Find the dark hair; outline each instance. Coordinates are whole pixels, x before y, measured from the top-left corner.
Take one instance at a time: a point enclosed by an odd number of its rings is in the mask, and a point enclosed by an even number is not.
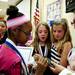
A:
[[[6,13],[8,16],[7,20],[12,19],[18,17],[25,15],[20,12],[19,11],[19,10],[16,6],[10,5],[9,8],[8,7]]]
[[[20,17],[24,15],[23,13],[19,12],[19,10],[16,6],[12,5],[10,5],[8,9],[7,7],[6,13],[8,16],[7,21],[15,18]],[[15,32],[14,30],[13,32],[11,28],[9,28],[8,31],[8,35],[10,38],[11,34],[15,35],[14,31]]]

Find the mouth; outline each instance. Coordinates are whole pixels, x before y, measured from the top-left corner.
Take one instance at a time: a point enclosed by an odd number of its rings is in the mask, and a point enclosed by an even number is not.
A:
[[[41,37],[41,39],[45,41],[46,39],[46,37]]]
[[[45,37],[40,37],[43,39],[45,39]]]

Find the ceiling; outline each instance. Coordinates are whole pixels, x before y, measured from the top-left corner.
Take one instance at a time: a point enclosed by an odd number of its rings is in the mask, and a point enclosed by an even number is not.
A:
[[[0,0],[0,16],[4,16],[6,12],[6,9],[11,5],[17,5],[22,1],[24,0]]]

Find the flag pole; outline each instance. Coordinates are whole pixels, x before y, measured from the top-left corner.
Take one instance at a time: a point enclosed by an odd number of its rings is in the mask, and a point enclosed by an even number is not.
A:
[[[32,0],[30,0],[30,20],[31,22],[32,14]]]

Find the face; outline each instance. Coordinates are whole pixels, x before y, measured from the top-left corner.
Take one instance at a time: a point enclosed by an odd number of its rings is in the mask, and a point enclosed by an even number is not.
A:
[[[3,38],[4,34],[4,32],[5,32],[7,28],[4,22],[0,22],[0,38]]]
[[[62,25],[56,25],[58,26],[54,25],[53,26],[53,34],[54,38],[58,41],[62,39],[64,36],[64,30]]]
[[[45,26],[41,25],[38,29],[38,35],[40,42],[46,42],[47,37],[48,35],[48,31]]]
[[[28,41],[31,31],[30,29],[32,28],[20,27],[22,28],[17,28],[17,35],[18,39],[17,37],[17,42],[21,44],[24,44]]]
[[[6,25],[4,23],[0,23],[0,33],[7,31],[6,30]]]

